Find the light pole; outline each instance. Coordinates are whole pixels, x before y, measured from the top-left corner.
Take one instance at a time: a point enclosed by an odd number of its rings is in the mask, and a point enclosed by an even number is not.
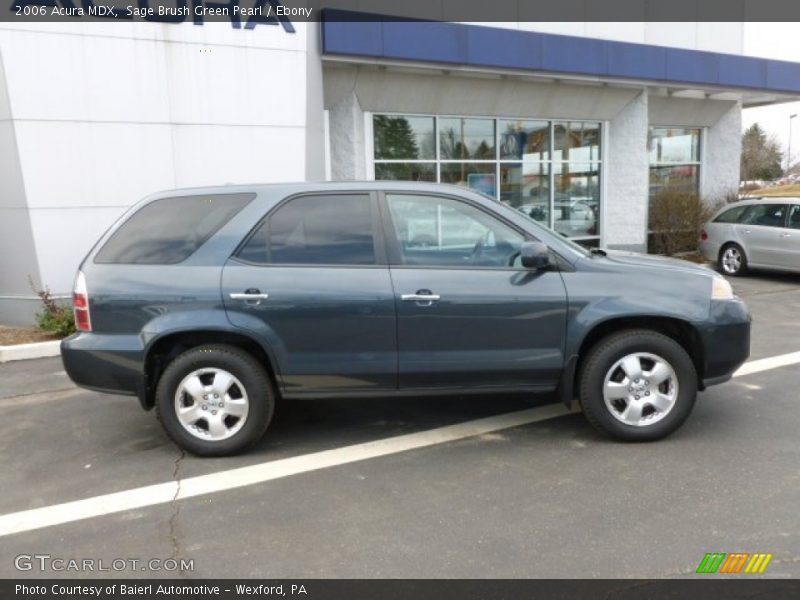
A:
[[[792,155],[791,149],[792,147],[792,120],[799,115],[796,113],[789,116],[789,133],[787,155],[787,167],[786,171],[788,175],[792,165],[791,159]]]

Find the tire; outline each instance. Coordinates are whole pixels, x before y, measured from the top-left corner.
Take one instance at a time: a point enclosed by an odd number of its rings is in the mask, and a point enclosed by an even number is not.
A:
[[[674,339],[650,330],[638,329],[622,331],[604,338],[591,348],[582,364],[579,376],[579,400],[585,416],[595,429],[606,436],[623,441],[637,442],[654,441],[669,435],[681,426],[693,408],[697,392],[697,374],[691,357]],[[641,375],[635,378],[637,362]]]
[[[732,276],[741,276],[747,273],[748,267],[746,255],[742,247],[735,243],[726,243],[720,250],[718,258],[718,269],[722,274]]]
[[[251,354],[233,346],[212,344],[196,347],[181,354],[171,361],[161,376],[157,385],[155,405],[158,417],[169,437],[182,448],[193,454],[201,456],[222,456],[233,455],[254,444],[262,438],[273,416],[275,401],[274,387],[266,370]]]

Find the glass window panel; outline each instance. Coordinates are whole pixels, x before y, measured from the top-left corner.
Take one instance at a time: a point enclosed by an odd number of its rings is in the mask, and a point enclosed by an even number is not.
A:
[[[376,162],[374,166],[375,170],[375,180],[382,180],[419,181],[432,182],[436,182],[436,167],[435,163],[382,163]]]
[[[373,119],[374,151],[376,159],[435,159],[434,117],[428,117],[374,115]]]
[[[651,165],[666,163],[676,163],[699,162],[700,146],[700,129],[694,128],[650,128],[650,161]]]
[[[466,203],[447,198],[398,194],[387,194],[386,198],[391,214],[397,238],[400,244],[403,263],[408,265],[458,267],[508,267],[523,242],[523,236],[487,213]]]
[[[441,163],[440,167],[441,179],[441,183],[449,183],[470,188],[496,198],[496,187],[495,183],[496,175],[496,163],[465,163]]]
[[[548,160],[550,156],[550,127],[548,121],[499,120],[500,140],[500,159],[537,161]]]
[[[553,207],[554,229],[558,232],[569,237],[598,235],[598,228],[600,197],[600,171],[598,163],[570,163],[553,163],[554,177],[554,202]]]
[[[370,198],[366,195],[338,195],[334,196],[305,196],[294,199],[278,208],[265,223],[269,230],[266,237],[257,232],[243,249],[244,255],[254,262],[261,262],[254,259],[258,254],[258,248],[247,248],[252,244],[260,246],[266,239],[268,247],[264,261],[279,264],[338,264],[358,265],[375,264],[375,259]]]
[[[697,165],[675,165],[677,166],[650,167],[650,195],[651,199],[661,190],[668,187],[679,191],[688,192],[694,192],[698,191],[699,176],[699,169]]]
[[[503,163],[500,168],[500,199],[544,225],[549,226],[550,185],[550,166],[546,163]]]
[[[734,223],[738,222],[744,212],[748,207],[746,206],[740,206],[729,209],[722,213],[716,218],[714,222],[723,223]]]
[[[788,227],[796,229],[800,229],[800,205],[792,205],[790,211],[788,222]]]
[[[449,118],[439,118],[440,159],[472,159],[491,160],[496,159],[495,144],[495,119]]]
[[[595,161],[600,160],[600,123],[582,122],[556,122],[553,128],[554,142],[554,160],[571,161]]]
[[[111,236],[93,259],[96,263],[117,264],[175,264],[184,261],[203,245],[214,234],[256,196],[251,193],[237,194],[203,195],[165,198],[148,203],[127,219]]]
[[[743,217],[741,222],[750,225],[758,225],[772,227],[785,227],[785,220],[787,205],[781,204],[758,204],[756,205],[750,205]]]

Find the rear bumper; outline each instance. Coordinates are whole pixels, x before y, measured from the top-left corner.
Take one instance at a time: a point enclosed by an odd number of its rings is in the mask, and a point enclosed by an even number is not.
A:
[[[698,325],[704,351],[703,387],[707,387],[728,381],[739,367],[746,361],[750,354],[750,340],[751,316],[744,302],[737,298],[729,301],[712,301],[710,317],[708,321]]]
[[[63,340],[61,344],[61,355],[66,373],[76,385],[101,392],[126,395],[139,395],[143,392],[144,372],[144,354],[142,340],[136,335],[106,335],[87,332],[80,332]]]

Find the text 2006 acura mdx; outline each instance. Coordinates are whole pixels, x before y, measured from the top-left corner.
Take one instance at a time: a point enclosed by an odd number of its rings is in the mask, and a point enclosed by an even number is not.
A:
[[[200,455],[230,455],[259,440],[269,425],[277,398],[395,396],[440,393],[533,392],[554,391],[568,405],[577,397],[588,420],[601,432],[621,440],[656,440],[679,428],[692,409],[698,389],[727,380],[749,355],[750,316],[725,280],[710,270],[683,262],[640,255],[589,252],[546,229],[513,208],[461,188],[430,184],[362,182],[206,188],[160,193],[138,204],[104,235],[79,268],[74,291],[75,318],[80,331],[61,343],[66,372],[79,385],[102,392],[136,395],[145,410],[155,406],[166,431],[181,447]]]

